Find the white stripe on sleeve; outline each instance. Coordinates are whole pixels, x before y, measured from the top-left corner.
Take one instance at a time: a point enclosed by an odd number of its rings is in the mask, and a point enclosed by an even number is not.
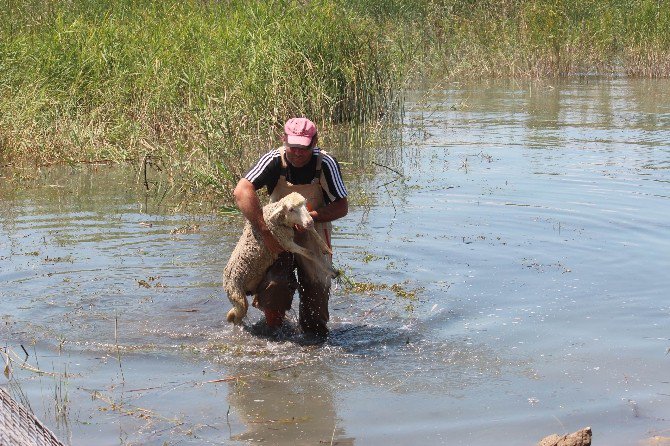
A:
[[[336,194],[340,197],[347,197],[347,191],[343,181],[339,170],[337,164],[333,158],[329,155],[324,155],[323,160],[329,169],[331,176],[333,182],[336,190],[335,189]]]
[[[273,158],[280,156],[279,151],[275,149],[275,150],[269,152],[262,156],[258,162],[249,172],[245,177],[248,180],[253,183],[261,174],[272,162]]]

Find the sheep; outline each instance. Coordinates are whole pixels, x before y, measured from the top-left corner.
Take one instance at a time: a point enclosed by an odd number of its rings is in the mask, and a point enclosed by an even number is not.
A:
[[[255,292],[269,267],[274,263],[278,256],[268,251],[259,232],[247,221],[242,234],[223,272],[223,286],[233,307],[227,314],[227,321],[239,325],[247,314],[248,308],[248,302],[246,296]],[[294,238],[294,225],[299,225],[307,229],[316,239],[323,252],[332,254],[331,250],[314,228],[314,222],[307,209],[305,197],[296,192],[292,192],[277,202],[271,203],[263,207],[263,217],[269,229],[286,251],[301,255],[322,266],[325,272],[335,278],[337,274],[331,266],[326,264],[311,252],[295,243]]]

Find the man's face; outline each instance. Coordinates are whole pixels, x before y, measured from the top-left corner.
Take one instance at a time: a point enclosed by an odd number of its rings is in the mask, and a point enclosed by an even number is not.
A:
[[[298,146],[300,147],[292,146],[286,146],[285,152],[288,162],[295,167],[302,167],[306,165],[310,160],[312,155],[312,148],[310,147]]]

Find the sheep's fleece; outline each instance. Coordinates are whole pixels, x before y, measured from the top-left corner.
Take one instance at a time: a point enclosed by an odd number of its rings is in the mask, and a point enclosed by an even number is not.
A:
[[[248,308],[247,294],[253,294],[269,268],[278,257],[268,251],[263,241],[261,234],[252,228],[251,224],[247,220],[242,234],[223,272],[223,286],[233,307],[227,314],[227,321],[239,324],[246,315]],[[324,267],[328,274],[336,275],[332,268],[314,255],[308,250],[294,243],[294,231],[293,226],[297,224],[307,229],[316,238],[324,253],[333,253],[314,228],[314,223],[306,207],[306,199],[297,192],[292,192],[277,202],[269,204],[263,207],[263,217],[269,229],[285,250],[301,255]]]

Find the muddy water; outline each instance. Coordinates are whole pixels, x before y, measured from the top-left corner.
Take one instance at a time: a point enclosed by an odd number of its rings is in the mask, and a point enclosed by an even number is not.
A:
[[[222,323],[228,304],[220,289],[220,273],[240,231],[241,219],[225,215],[199,216],[170,212],[160,193],[143,196],[133,172],[107,168],[40,171],[40,186],[23,191],[0,179],[0,287],[5,357],[10,357],[11,373],[1,381],[14,396],[30,406],[61,438],[72,445],[165,444],[513,445],[534,444],[545,435],[592,426],[595,444],[632,445],[656,435],[670,436],[669,326],[670,252],[670,84],[666,81],[591,80],[547,85],[449,85],[408,94],[405,121],[392,148],[379,149],[377,176],[359,179],[345,164],[353,205],[349,217],[337,223],[335,261],[348,275],[332,296],[331,338],[323,345],[315,345],[296,330],[295,314],[277,337],[265,336],[259,311],[252,310],[244,330]],[[336,147],[343,162],[355,154]]]

